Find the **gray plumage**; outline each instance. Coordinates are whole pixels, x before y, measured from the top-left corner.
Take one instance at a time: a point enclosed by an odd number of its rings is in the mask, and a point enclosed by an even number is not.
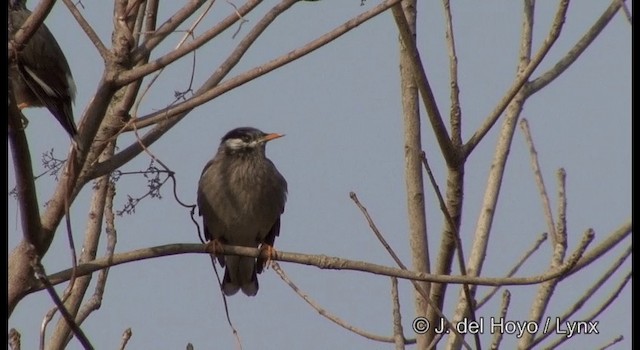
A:
[[[205,165],[198,185],[197,202],[203,221],[205,239],[210,240],[218,239],[223,244],[250,247],[257,247],[262,244],[273,246],[275,237],[279,235],[280,225],[280,216],[284,210],[287,193],[287,183],[271,161],[266,158],[265,151],[266,142],[284,136],[279,134],[267,134],[255,128],[243,127],[229,131],[222,139],[215,157]],[[258,287],[257,273],[262,272],[264,261],[248,257],[226,256],[217,258],[221,265],[226,267],[222,285],[223,292],[229,296],[235,294],[240,289],[248,296],[256,295]]]
[[[75,97],[76,89],[69,65],[63,52],[52,34],[43,23],[35,32],[16,57],[13,64],[9,67],[9,76],[13,93],[17,104],[20,109],[27,107],[45,107],[49,110],[76,143],[77,129],[74,120],[72,108],[72,103]],[[25,0],[8,0],[9,16],[9,32],[11,39],[22,26],[31,13],[26,7]]]

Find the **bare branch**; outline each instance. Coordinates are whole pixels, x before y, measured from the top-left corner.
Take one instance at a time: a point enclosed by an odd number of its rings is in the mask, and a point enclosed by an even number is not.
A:
[[[41,256],[46,250],[45,245],[42,241],[42,227],[40,219],[37,196],[32,166],[31,155],[28,143],[21,120],[23,117],[17,106],[12,89],[11,83],[9,83],[8,128],[8,135],[15,175],[16,187],[23,238],[19,245],[10,254],[8,264],[8,317],[10,317],[16,305],[24,296],[23,292],[35,281],[30,262],[37,256]]]
[[[538,250],[538,249],[547,238],[548,234],[543,232],[538,239],[534,243],[533,247],[526,252],[518,261],[512,269],[507,272],[506,277],[510,277],[514,275],[519,269],[534,252]],[[502,287],[498,286],[492,289],[487,295],[477,302],[476,309],[480,308]]]
[[[529,95],[536,93],[554,80],[570,67],[590,45],[606,26],[617,12],[622,1],[618,0],[614,0],[588,31],[578,41],[552,68],[529,83],[527,91]]]
[[[552,296],[560,280],[561,279],[555,279],[553,280],[546,281],[539,286],[536,294],[533,298],[528,318],[528,320],[540,324],[543,316],[550,302]],[[554,246],[550,264],[550,270],[562,265],[562,262],[566,253],[566,246],[563,246],[561,242],[557,242]],[[519,348],[528,348],[532,346],[534,333],[529,332],[525,332],[519,342]],[[586,240],[592,241],[595,235],[594,231],[589,228],[583,237],[583,242]],[[585,251],[579,248],[576,252],[573,253],[569,260],[577,262],[579,258]]]
[[[560,168],[557,173],[558,189],[558,210],[557,214],[558,216],[557,227],[555,231],[556,237],[552,240],[557,244],[561,246],[559,251],[562,255],[558,257],[559,261],[557,262],[561,263],[567,248],[567,230],[566,225],[567,221],[566,214],[567,199],[566,192],[566,173],[564,169]]]
[[[62,0],[76,20],[89,39],[93,44],[102,58],[104,62],[109,62],[111,53],[109,49],[105,45],[89,23],[85,19],[72,0]]]
[[[502,303],[500,309],[500,313],[498,319],[502,320],[506,319],[507,312],[510,304],[511,298],[511,294],[508,290],[504,290],[502,297]],[[493,336],[492,342],[490,348],[491,349],[499,349],[503,336],[503,332],[495,332]]]
[[[148,56],[166,37],[175,32],[176,29],[199,8],[205,3],[205,1],[199,0],[190,0],[172,16],[169,18],[155,30],[152,32],[147,32],[145,40],[142,44],[133,50],[132,55],[132,62],[138,62]],[[212,33],[210,31],[201,36],[202,45],[217,35],[208,36],[207,33]],[[178,57],[179,58],[201,46],[199,45],[191,48]],[[247,3],[247,8],[252,9],[255,5],[255,1]],[[214,2],[210,2],[209,9],[213,3]],[[158,13],[154,13],[154,19],[157,14]],[[252,6],[248,4],[254,4]]]
[[[559,36],[565,21],[566,13],[569,4],[569,0],[561,0],[549,33],[538,51],[525,67],[521,67],[514,82],[483,123],[464,146],[464,158],[468,157],[470,154],[493,126],[500,116],[518,93],[525,85],[529,78],[544,58]]]
[[[30,39],[41,26],[55,4],[55,0],[41,0],[37,6],[33,10],[31,14],[22,25],[20,29],[18,29],[12,39],[8,41],[8,48],[9,62],[11,62],[12,53],[22,48]]]
[[[47,278],[44,268],[38,260],[32,262],[32,267],[37,279],[46,289],[57,308],[60,312],[69,327],[84,349],[94,349],[90,342],[84,333],[76,323],[71,315],[64,305],[62,301],[58,296],[52,285]]]
[[[399,297],[398,294],[398,283],[397,278],[393,277],[391,279],[392,288],[391,289],[392,308],[393,326],[393,337],[395,345],[396,350],[401,350],[405,349],[405,343],[401,317]]]
[[[435,275],[388,267],[376,264],[328,256],[277,251],[273,260],[313,266],[323,269],[359,271],[390,277],[412,280],[441,283],[460,284],[465,283],[479,285],[500,286],[513,285],[530,285],[561,277],[568,277],[568,272],[575,273],[574,267],[581,255],[593,238],[593,236],[587,234],[574,254],[560,267],[535,276],[506,278],[500,277],[480,277],[449,275]],[[122,253],[114,254],[112,258],[99,258],[88,263],[78,264],[77,275],[82,276],[106,268],[126,263],[167,256],[186,254],[212,254],[212,248],[207,244],[181,243],[149,247]],[[256,248],[223,245],[222,250],[214,254],[246,256],[257,258],[261,251]],[[72,271],[68,269],[48,276],[50,282],[54,285],[68,281]],[[28,293],[32,293],[44,289],[43,284],[37,283]]]
[[[350,196],[351,198],[361,211],[365,217],[370,227],[378,239],[399,267],[404,271],[408,271],[406,266],[405,266],[380,232],[370,216],[367,210],[359,201],[355,193],[350,191]],[[462,337],[454,326],[453,327],[449,321],[439,308],[438,305],[433,302],[429,296],[428,292],[424,289],[423,285],[412,281],[412,283],[415,289],[424,299],[431,308],[432,311],[442,319],[454,334],[457,334]],[[463,340],[464,344],[467,348],[470,348],[468,344]]]
[[[394,337],[378,335],[356,327],[329,312],[312,299],[294,283],[277,263],[273,262],[272,267],[274,271],[293,291],[322,316],[326,318],[332,322],[349,331],[368,339],[381,342],[391,343],[395,342]],[[405,339],[401,333],[403,340],[410,344],[415,343],[415,339]]]
[[[458,82],[458,60],[456,52],[456,48],[453,29],[453,19],[451,13],[450,0],[443,0],[444,15],[445,23],[445,34],[449,58],[450,90],[450,98],[451,102],[450,113],[451,137],[452,143],[457,147],[462,147],[462,140],[461,109],[459,96],[460,92]]]
[[[604,272],[602,276],[588,288],[578,300],[566,311],[560,316],[556,318],[557,321],[553,323],[550,329],[557,329],[558,322],[562,324],[578,311],[601,287],[605,286],[605,282],[618,270],[630,255],[632,250],[629,246],[626,251],[612,264],[608,270]],[[545,340],[552,333],[543,333],[532,341],[532,346],[534,346]]]
[[[80,263],[88,263],[95,259],[102,230],[103,220],[105,213],[105,205],[108,196],[109,182],[109,176],[104,176],[96,182],[87,219],[87,226],[82,251],[80,258]],[[74,319],[77,324],[82,324],[84,318],[80,318],[78,312],[85,296],[93,275],[86,275],[74,282],[70,283],[65,292],[65,306],[70,313],[74,315]],[[55,330],[50,340],[49,346],[55,349],[60,348],[64,348],[70,339],[71,329],[65,322],[58,322]],[[108,158],[114,151],[115,145],[112,142],[104,151],[100,159]]]
[[[631,26],[632,22],[632,16],[630,11],[626,3],[625,4],[625,0],[617,0],[620,4],[628,21]]]
[[[531,164],[534,176],[541,200],[542,206],[548,229],[552,239],[552,246],[555,246],[557,240],[553,215],[551,211],[551,206],[544,182],[538,159],[537,151],[536,151],[527,119],[523,118],[519,123],[526,142],[529,148],[529,152],[531,159]]]
[[[411,60],[415,79],[432,127],[442,153],[448,165],[452,166],[457,163],[458,155],[452,144],[437,105],[432,91],[418,50],[412,36],[411,31],[403,10],[400,5],[396,5],[392,10],[402,41],[408,52],[408,56]]]
[[[591,314],[584,317],[584,320],[595,320],[599,314],[606,310],[607,307],[610,306],[613,301],[618,298],[620,292],[624,289],[626,285],[630,280],[632,276],[632,272],[629,272],[623,280],[609,297]],[[555,348],[566,341],[573,338],[573,337],[560,336],[548,345],[548,348]],[[614,339],[614,343],[616,342]]]
[[[145,117],[138,118],[136,126],[140,128],[167,120],[173,126],[177,121],[170,120],[183,118],[185,113],[200,105],[233,89],[272,71],[305,55],[319,48],[336,39],[361,24],[383,12],[401,0],[387,0],[381,4],[355,17],[329,32],[299,48],[266,63],[216,85],[211,89],[169,109],[153,113]],[[124,149],[107,162],[95,165],[91,171],[87,174],[87,178],[91,179],[109,172],[121,166],[139,154],[143,150],[137,142]],[[161,124],[143,136],[141,140],[147,147],[157,140],[166,130],[168,124]]]
[[[623,335],[619,335],[608,343],[597,349],[602,350],[610,348],[619,342],[620,342],[624,339]]]
[[[105,256],[107,259],[113,256],[115,250],[115,246],[117,242],[117,231],[115,225],[115,216],[113,210],[113,200],[115,196],[115,184],[109,180],[104,210],[105,231],[107,240],[107,245],[105,251]],[[81,324],[93,311],[98,310],[101,306],[109,270],[108,268],[99,271],[97,280],[93,295],[79,310],[76,318],[77,322]]]
[[[632,223],[630,221],[623,224],[609,235],[581,258],[573,269],[575,271],[581,270],[583,268],[601,257],[612,249],[625,238],[629,236],[632,232]]]
[[[122,339],[119,349],[121,350],[124,350],[126,346],[132,335],[132,331],[131,328],[128,328],[123,332]]]

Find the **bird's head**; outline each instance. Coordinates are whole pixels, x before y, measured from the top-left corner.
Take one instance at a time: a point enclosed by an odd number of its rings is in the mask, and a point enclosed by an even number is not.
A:
[[[265,133],[258,129],[250,127],[241,127],[232,130],[222,137],[220,146],[225,152],[234,154],[243,153],[251,153],[257,151],[264,153],[265,146],[267,142],[284,136],[283,134],[273,133]]]

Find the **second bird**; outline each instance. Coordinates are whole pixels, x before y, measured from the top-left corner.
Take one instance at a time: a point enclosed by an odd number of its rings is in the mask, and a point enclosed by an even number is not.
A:
[[[205,239],[217,241],[224,244],[265,249],[272,249],[275,239],[280,230],[280,217],[284,210],[287,194],[287,182],[265,154],[266,143],[285,135],[273,133],[265,133],[252,127],[241,127],[229,131],[222,139],[214,158],[205,165],[198,185],[197,202],[203,221]],[[264,267],[265,261],[249,257],[231,256],[222,256],[217,258],[221,265],[226,267],[222,285],[223,293],[228,296],[235,294],[240,289],[248,296],[255,296],[259,287],[257,277]]]
[[[12,90],[19,108],[34,107],[46,107],[63,127],[75,143],[77,143],[77,130],[74,120],[72,109],[72,103],[75,97],[76,89],[69,65],[64,54],[53,35],[43,23],[18,54],[14,64],[9,68],[8,75],[12,85]],[[9,14],[8,18],[9,26],[9,32],[12,37],[22,26],[31,13],[26,7],[25,0],[9,0],[8,4]]]

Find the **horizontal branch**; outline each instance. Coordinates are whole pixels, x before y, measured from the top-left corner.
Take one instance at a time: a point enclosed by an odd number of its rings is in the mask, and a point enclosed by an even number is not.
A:
[[[487,285],[491,286],[506,285],[527,285],[536,284],[566,275],[575,265],[576,259],[568,259],[567,263],[557,268],[537,276],[508,278],[500,277],[480,277],[449,275],[436,275],[393,268],[371,263],[328,256],[277,251],[276,256],[273,260],[313,266],[324,269],[359,271],[404,279],[440,283]],[[140,249],[94,260],[94,261],[77,265],[76,278],[110,267],[130,262],[166,256],[185,254],[209,254],[213,252],[210,244],[182,243],[180,244],[171,244]],[[252,257],[258,257],[261,251],[256,248],[223,245],[221,253],[227,255],[234,255]],[[65,282],[71,277],[72,269],[68,269],[48,276],[49,281],[54,285]],[[45,287],[41,284],[37,284],[26,293],[28,294],[41,290]]]

